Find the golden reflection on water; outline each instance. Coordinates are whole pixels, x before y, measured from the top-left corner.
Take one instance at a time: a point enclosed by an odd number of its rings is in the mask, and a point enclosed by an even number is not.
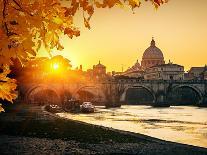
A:
[[[124,105],[120,108],[105,109],[104,107],[97,107],[95,113],[87,114],[78,114],[62,113],[58,113],[59,116],[88,123],[110,127],[117,129],[134,132],[136,133],[140,133],[151,136],[170,141],[178,142],[188,144],[205,147],[207,148],[207,108],[202,108],[190,106],[184,106],[174,107],[174,106],[167,108],[153,108],[149,106],[134,106]]]

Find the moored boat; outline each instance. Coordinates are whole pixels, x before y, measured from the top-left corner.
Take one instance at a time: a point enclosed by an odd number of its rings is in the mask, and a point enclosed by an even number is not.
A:
[[[95,106],[90,102],[82,102],[84,103],[80,105],[80,111],[86,113],[93,113],[95,110]]]

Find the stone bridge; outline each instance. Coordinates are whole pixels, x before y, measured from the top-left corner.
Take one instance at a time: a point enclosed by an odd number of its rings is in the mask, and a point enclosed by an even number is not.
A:
[[[50,84],[44,83],[39,84],[35,83],[28,83],[30,84],[25,84],[20,86],[19,89],[20,89],[19,94],[24,100],[26,102],[30,102],[28,103],[35,102],[35,95],[36,97],[41,96],[41,97],[41,99],[47,98],[46,97],[49,92],[50,96],[50,99],[55,101],[56,102],[60,103],[64,101],[64,99],[69,99],[73,98],[76,99],[80,99],[81,95],[85,93],[87,99],[87,97],[93,100],[93,101],[97,101],[101,103],[103,103],[106,101],[105,94],[104,96],[101,86],[103,85],[99,84],[95,84],[89,83],[85,84],[81,83],[67,83],[69,84],[53,83]],[[42,94],[43,95],[42,97],[41,95],[42,92],[46,92]]]
[[[207,81],[173,81],[153,80],[149,81],[147,80],[129,79],[120,79],[116,80],[116,87],[118,87],[116,92],[118,93],[117,96],[119,97],[119,101],[123,103],[127,101],[127,94],[129,97],[129,90],[134,91],[132,90],[137,90],[136,93],[143,92],[144,90],[145,94],[148,94],[148,98],[152,99],[147,101],[151,103],[152,104],[162,104],[166,103],[175,104],[182,104],[180,103],[172,103],[174,102],[178,102],[179,100],[180,99],[176,97],[184,98],[186,97],[190,100],[195,100],[195,104],[201,105],[202,104],[206,104],[207,102]],[[143,91],[138,91],[141,90]]]
[[[50,84],[44,83],[39,84],[33,83],[25,84],[19,87],[20,91],[20,96],[27,102],[34,102],[41,96],[40,100],[44,99],[48,101],[49,100],[58,103],[62,103],[66,99],[74,98],[79,99],[86,101],[91,101],[96,103],[100,105],[105,105],[111,107],[118,106],[134,100],[134,104],[163,104],[168,103],[173,104],[174,101],[176,104],[180,104],[180,100],[187,97],[188,100],[194,100],[195,104],[199,105],[203,105],[207,104],[207,81],[161,81],[157,80],[151,81],[135,79],[118,79],[105,82],[99,83],[69,83],[65,84],[55,83]],[[45,94],[40,92],[48,92]]]

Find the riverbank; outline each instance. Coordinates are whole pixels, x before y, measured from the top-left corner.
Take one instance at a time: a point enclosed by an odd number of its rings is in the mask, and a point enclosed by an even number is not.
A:
[[[174,143],[164,141],[139,134],[135,134],[111,129],[70,120],[62,119],[43,110],[41,107],[24,105],[14,108],[16,109],[7,113],[0,114],[0,151],[4,154],[25,154],[52,154],[50,153],[59,154],[150,154],[169,154],[203,154],[201,155],[207,154],[207,149]]]

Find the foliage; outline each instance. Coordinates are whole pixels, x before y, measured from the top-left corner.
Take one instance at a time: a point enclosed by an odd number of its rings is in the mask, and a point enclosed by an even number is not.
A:
[[[98,8],[111,8],[117,5],[130,7],[132,9],[139,7],[141,3],[140,0],[0,0],[0,22],[0,69],[7,68],[12,64],[11,59],[18,59],[23,65],[25,58],[27,61],[31,56],[35,56],[38,50],[42,45],[46,48],[49,54],[51,49],[56,48],[60,50],[64,49],[59,40],[60,36],[63,34],[67,35],[71,39],[75,36],[79,36],[80,32],[77,27],[73,24],[73,18],[77,11],[83,11],[83,18],[85,26],[90,29],[89,21],[93,15],[95,7]],[[15,80],[10,79],[5,76],[10,71],[4,69],[4,72],[0,72],[0,78],[1,82],[0,91],[0,97],[10,101],[16,97],[13,92],[15,88]],[[168,0],[147,0],[152,2],[152,3],[156,8]]]
[[[5,68],[3,72],[3,73],[0,74],[0,98],[4,100],[4,99],[8,101],[13,102],[11,101],[17,97],[17,95],[15,91],[16,87],[15,80],[13,79],[8,78],[7,75],[8,73],[9,75],[10,70],[6,68]],[[1,103],[0,105],[0,112],[3,111],[4,111],[1,106]]]

